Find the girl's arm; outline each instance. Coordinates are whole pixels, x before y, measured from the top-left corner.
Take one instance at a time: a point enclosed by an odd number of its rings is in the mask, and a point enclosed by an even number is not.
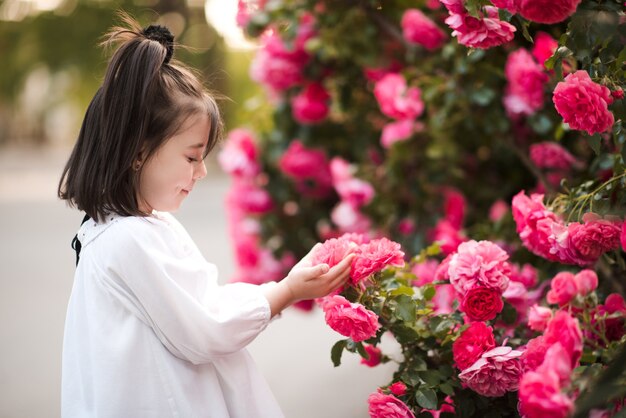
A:
[[[330,269],[327,264],[321,264],[312,266],[310,260],[313,253],[320,244],[317,244],[299,263],[294,266],[286,278],[278,283],[274,286],[268,286],[264,293],[269,303],[272,317],[279,313],[292,304],[300,300],[307,299],[312,299],[325,296],[342,286],[349,277],[351,263],[355,255],[351,254],[344,258],[341,262]]]

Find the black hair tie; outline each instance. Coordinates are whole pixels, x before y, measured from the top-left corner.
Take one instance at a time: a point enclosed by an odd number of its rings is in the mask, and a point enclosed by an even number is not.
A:
[[[143,29],[142,34],[148,39],[156,41],[160,43],[165,47],[167,51],[166,56],[164,60],[164,64],[168,64],[173,55],[174,51],[174,37],[171,33],[167,27],[158,25],[150,25]]]

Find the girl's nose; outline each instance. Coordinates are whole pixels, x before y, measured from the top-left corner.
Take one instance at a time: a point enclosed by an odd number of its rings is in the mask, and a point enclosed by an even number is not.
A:
[[[202,160],[197,165],[195,170],[194,177],[195,180],[199,180],[203,178],[207,175],[207,171],[206,166],[204,161]]]

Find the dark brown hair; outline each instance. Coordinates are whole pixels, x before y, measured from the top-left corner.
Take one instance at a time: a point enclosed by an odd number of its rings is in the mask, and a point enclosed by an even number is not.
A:
[[[119,44],[109,62],[104,80],[87,109],[77,141],[62,174],[58,189],[58,196],[78,208],[97,221],[103,220],[108,213],[114,213],[124,216],[147,216],[139,210],[137,195],[141,166],[137,170],[136,161],[146,162],[167,139],[176,134],[190,116],[204,113],[210,117],[210,132],[204,156],[208,154],[221,137],[222,125],[219,109],[214,99],[206,90],[195,74],[183,64],[171,59],[174,47],[173,38],[167,29],[159,26],[150,26],[144,29],[128,15],[121,13],[121,18],[127,27],[114,27],[105,37],[104,46]]]

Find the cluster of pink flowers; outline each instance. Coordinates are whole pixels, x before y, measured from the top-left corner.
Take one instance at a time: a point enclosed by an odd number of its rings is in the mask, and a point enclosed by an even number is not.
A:
[[[290,144],[281,157],[278,163],[279,167],[284,174],[295,181],[299,192],[309,196],[326,196],[332,189],[332,182],[328,159],[322,150],[311,149],[304,146],[300,140],[294,139]]]
[[[321,302],[322,308],[325,313],[325,321],[331,328],[342,335],[350,338],[355,342],[359,342],[367,340],[375,336],[380,326],[378,322],[378,316],[373,312],[367,309],[360,304],[350,302],[342,296],[336,295],[323,298]]]
[[[444,189],[444,217],[438,221],[434,228],[429,233],[429,239],[433,242],[438,242],[440,246],[441,250],[444,255],[448,255],[454,252],[462,242],[468,240],[462,232],[466,207],[466,202],[464,197],[458,190],[451,188]]]
[[[555,142],[539,142],[541,143],[532,144],[529,150],[530,158],[534,165],[540,168],[551,170],[564,171],[568,171],[573,167],[581,167],[582,163],[562,146]]]
[[[274,94],[283,92],[289,88],[300,84],[304,81],[303,70],[311,57],[305,49],[305,44],[314,34],[314,22],[311,15],[304,15],[301,20],[292,48],[289,48],[274,29],[268,30],[262,37],[262,48],[258,51],[251,64],[250,70],[251,78],[266,87],[270,93]]]
[[[593,270],[585,269],[575,275],[569,272],[559,272],[551,281],[551,288],[547,295],[547,301],[551,304],[557,304],[561,306],[568,304],[577,296],[585,296],[597,288],[598,284],[598,278],[596,274]]]
[[[522,352],[506,346],[496,347],[492,328],[481,322],[473,322],[457,339],[453,344],[453,355],[456,365],[461,371],[459,378],[470,388],[481,395],[489,397],[499,397],[508,392],[517,390],[521,373],[520,359]]]
[[[448,26],[453,29],[452,36],[457,37],[459,43],[468,47],[486,49],[501,45],[510,41],[513,39],[516,28],[508,22],[504,22],[499,19],[497,7],[487,6],[484,9],[484,14],[479,18],[470,15],[465,8],[463,0],[439,0],[448,9],[450,16],[444,21]]]
[[[408,87],[405,79],[401,74],[395,73],[388,73],[375,83],[374,93],[383,114],[398,121],[387,124],[383,129],[381,140],[381,144],[387,148],[396,142],[406,140],[416,131],[421,130],[421,125],[414,121],[424,112],[424,104],[421,98],[421,90],[417,87]]]
[[[578,325],[578,321],[565,311],[559,310],[548,323],[546,331],[543,335],[529,341],[521,361],[524,373],[521,379],[519,389],[520,411],[529,418],[542,417],[548,415],[565,418],[573,409],[573,402],[562,390],[568,385],[572,370],[576,367],[582,354],[582,333]]]
[[[429,50],[434,50],[440,48],[446,40],[446,34],[430,19],[422,12],[417,9],[407,9],[402,16],[401,25],[404,39],[411,43],[422,45]]]
[[[450,281],[460,298],[460,310],[466,314],[470,321],[484,321],[494,319],[503,307],[502,295],[509,285],[510,266],[508,262],[508,254],[497,245],[489,241],[482,241],[478,242],[472,240],[459,245],[456,253],[451,256],[447,273]]]
[[[566,223],[559,217],[543,205],[543,195],[533,194],[529,197],[522,191],[513,198],[512,204],[513,216],[516,223],[517,231],[524,245],[533,253],[549,260],[567,264],[573,264],[585,267],[593,265],[603,253],[613,250],[618,248],[622,226],[622,221],[615,219],[603,219],[592,213],[588,213],[583,216],[583,223],[577,222]]]
[[[415,416],[411,410],[399,399],[397,397],[390,394],[385,394],[379,390],[369,396],[368,401],[369,407],[368,411],[371,418],[415,418]]]
[[[375,192],[370,183],[353,176],[354,167],[344,160],[338,157],[334,157],[330,163],[330,167],[332,183],[336,191],[340,198],[340,201],[330,216],[342,232],[351,232],[364,233],[369,230],[370,223],[366,216],[359,211],[361,207],[370,203],[374,196]]]
[[[508,82],[503,101],[508,114],[512,117],[519,115],[530,115],[534,113],[542,107],[544,102],[544,87],[548,80],[548,76],[544,70],[543,65],[536,62],[532,55],[526,49],[520,49],[508,55],[505,70],[505,74]]]
[[[610,130],[614,122],[614,117],[608,106],[613,103],[613,98],[608,88],[592,81],[587,71],[580,70],[567,76],[563,81],[558,83],[553,93],[553,101],[556,109],[566,123],[573,129],[586,131],[590,135]]]

